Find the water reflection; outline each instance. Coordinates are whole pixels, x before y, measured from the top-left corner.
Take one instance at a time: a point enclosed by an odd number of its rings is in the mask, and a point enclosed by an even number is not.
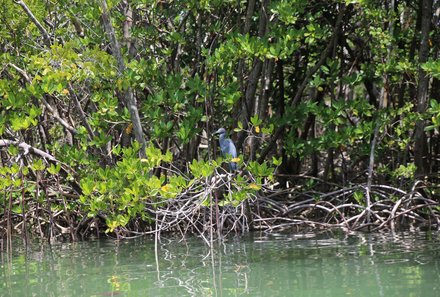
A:
[[[210,249],[202,240],[191,238],[184,241],[176,239],[166,239],[155,249],[154,241],[150,238],[118,242],[107,240],[52,245],[34,244],[27,251],[17,245],[12,255],[1,254],[1,271],[0,296],[202,296],[422,296],[439,296],[440,272],[439,267],[440,233],[352,234],[323,232],[302,234],[264,234],[254,233],[244,237],[232,237]]]

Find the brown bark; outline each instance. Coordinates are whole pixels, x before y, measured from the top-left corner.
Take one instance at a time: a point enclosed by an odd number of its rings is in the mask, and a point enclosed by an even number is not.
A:
[[[427,140],[426,135],[424,130],[425,124],[423,120],[416,121],[414,136],[414,159],[417,170],[416,172],[417,176],[421,177],[425,176],[428,172],[427,156],[428,152]],[[421,14],[422,18],[421,25],[421,41],[419,51],[419,63],[422,64],[428,60],[429,52],[429,37],[432,14],[432,0],[423,0]],[[427,107],[427,101],[429,85],[429,79],[425,71],[420,66],[419,71],[417,94],[417,106],[416,108],[417,112],[421,114],[425,112]]]

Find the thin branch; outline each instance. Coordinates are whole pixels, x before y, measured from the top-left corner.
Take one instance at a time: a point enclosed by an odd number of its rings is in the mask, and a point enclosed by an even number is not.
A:
[[[72,83],[68,83],[68,89],[74,101],[76,107],[79,113],[80,117],[80,118],[88,133],[90,139],[93,139],[95,135],[92,128],[91,127],[87,120],[86,114],[85,113],[81,106],[81,104],[71,84]]]
[[[345,13],[346,8],[344,5],[339,12],[332,36],[323,52],[322,53],[317,63],[307,72],[294,97],[290,105],[293,107],[297,104],[302,96],[304,91],[309,83],[312,77],[320,68],[331,54],[340,33],[341,27],[342,19]],[[278,139],[282,136],[285,129],[287,125],[285,124],[279,127],[275,132],[269,144],[262,152],[258,160],[260,163],[265,159],[267,155],[272,149]]]
[[[49,34],[47,31],[37,19],[32,12],[25,3],[21,0],[14,0],[15,3],[21,6],[26,13],[30,18],[35,25],[36,25],[40,32],[43,37],[45,45],[49,47],[51,46],[51,39]]]
[[[52,115],[53,118],[57,120],[60,124],[70,132],[73,134],[77,134],[77,130],[64,120],[64,119],[57,115],[57,113],[53,108],[43,97],[40,98],[44,105],[49,111]],[[8,63],[9,66],[13,68],[20,73],[27,83],[31,84],[32,82],[30,76],[26,73],[27,72],[16,65],[12,63]]]
[[[76,129],[74,128],[62,118],[61,118],[53,108],[44,98],[45,97],[42,97],[40,98],[45,107],[47,108],[52,115],[53,118],[57,120],[60,124],[70,132],[73,134],[77,134],[78,133]]]

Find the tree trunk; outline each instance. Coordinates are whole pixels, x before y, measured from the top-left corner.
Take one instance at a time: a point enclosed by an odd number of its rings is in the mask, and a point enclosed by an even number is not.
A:
[[[141,145],[140,157],[145,159],[145,151],[146,141],[143,135],[141,123],[136,101],[132,90],[129,86],[124,92],[123,99],[124,105],[128,108],[133,126],[133,131],[136,139]],[[119,43],[116,37],[113,26],[112,26],[106,0],[101,0],[102,18],[105,30],[110,39],[111,46],[113,55],[117,61],[118,71],[120,76],[124,73],[125,69],[125,64],[122,55]]]
[[[426,134],[424,130],[425,124],[423,120],[416,121],[414,136],[414,159],[416,167],[417,167],[416,174],[419,178],[425,176],[428,172],[427,156],[428,150]],[[421,25],[421,41],[419,51],[419,63],[422,64],[428,60],[429,52],[429,37],[432,14],[432,0],[423,0],[421,10],[422,8],[421,14],[422,18]],[[424,70],[420,66],[419,71],[419,77],[417,93],[417,112],[421,114],[426,111],[428,90],[429,86],[429,79]]]
[[[263,66],[263,61],[259,58],[255,57],[253,61],[253,66],[248,78],[244,97],[242,100],[240,115],[239,119],[243,124],[245,130],[248,128],[248,122],[251,116],[257,113],[255,109],[255,105],[257,101],[256,94],[261,75],[262,70]],[[269,4],[269,0],[263,0],[261,4],[259,15],[258,36],[260,37],[264,37],[267,31],[267,12]],[[242,131],[238,133],[237,146],[237,150],[240,151],[244,144],[243,142],[247,136],[247,132],[246,131]],[[250,25],[247,22],[251,20],[246,19],[245,30],[248,30]],[[251,151],[252,143],[248,143],[249,151]],[[249,15],[249,8],[247,17]]]
[[[345,13],[346,8],[344,5],[340,10],[335,25],[333,34],[329,42],[324,50],[321,54],[320,58],[312,68],[308,69],[305,76],[302,81],[297,90],[293,99],[290,103],[290,106],[293,107],[297,105],[301,98],[305,89],[310,82],[313,76],[320,68],[324,64],[328,57],[331,57],[334,45],[338,38],[342,28],[341,27],[343,17]],[[279,137],[284,136],[284,131],[288,125],[285,124],[278,127],[271,138],[268,145],[261,153],[258,161],[261,162],[265,159],[267,155],[273,148],[277,141],[278,141]]]

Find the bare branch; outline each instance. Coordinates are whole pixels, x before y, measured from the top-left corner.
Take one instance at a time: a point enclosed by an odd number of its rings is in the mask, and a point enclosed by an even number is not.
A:
[[[60,124],[70,132],[73,134],[77,134],[77,130],[74,128],[62,118],[61,117],[57,115],[57,113],[53,108],[44,98],[45,97],[42,97],[40,98],[45,107],[47,108],[52,115],[52,117],[56,119]]]
[[[21,6],[26,13],[37,27],[42,35],[46,46],[50,47],[51,43],[51,39],[49,34],[39,21],[37,19],[32,12],[24,2],[25,1],[19,0],[14,0],[15,2],[16,3]]]
[[[0,147],[10,146],[11,145],[15,145],[22,149],[26,153],[32,153],[49,160],[55,162],[59,162],[56,158],[49,154],[37,148],[33,147],[28,144],[24,142],[14,141],[15,140],[0,139]]]
[[[90,139],[93,139],[95,135],[92,128],[91,127],[87,120],[86,114],[82,108],[77,96],[71,84],[69,82],[68,87],[68,89],[74,101],[75,105],[76,106],[80,116],[80,118],[88,133]]]

